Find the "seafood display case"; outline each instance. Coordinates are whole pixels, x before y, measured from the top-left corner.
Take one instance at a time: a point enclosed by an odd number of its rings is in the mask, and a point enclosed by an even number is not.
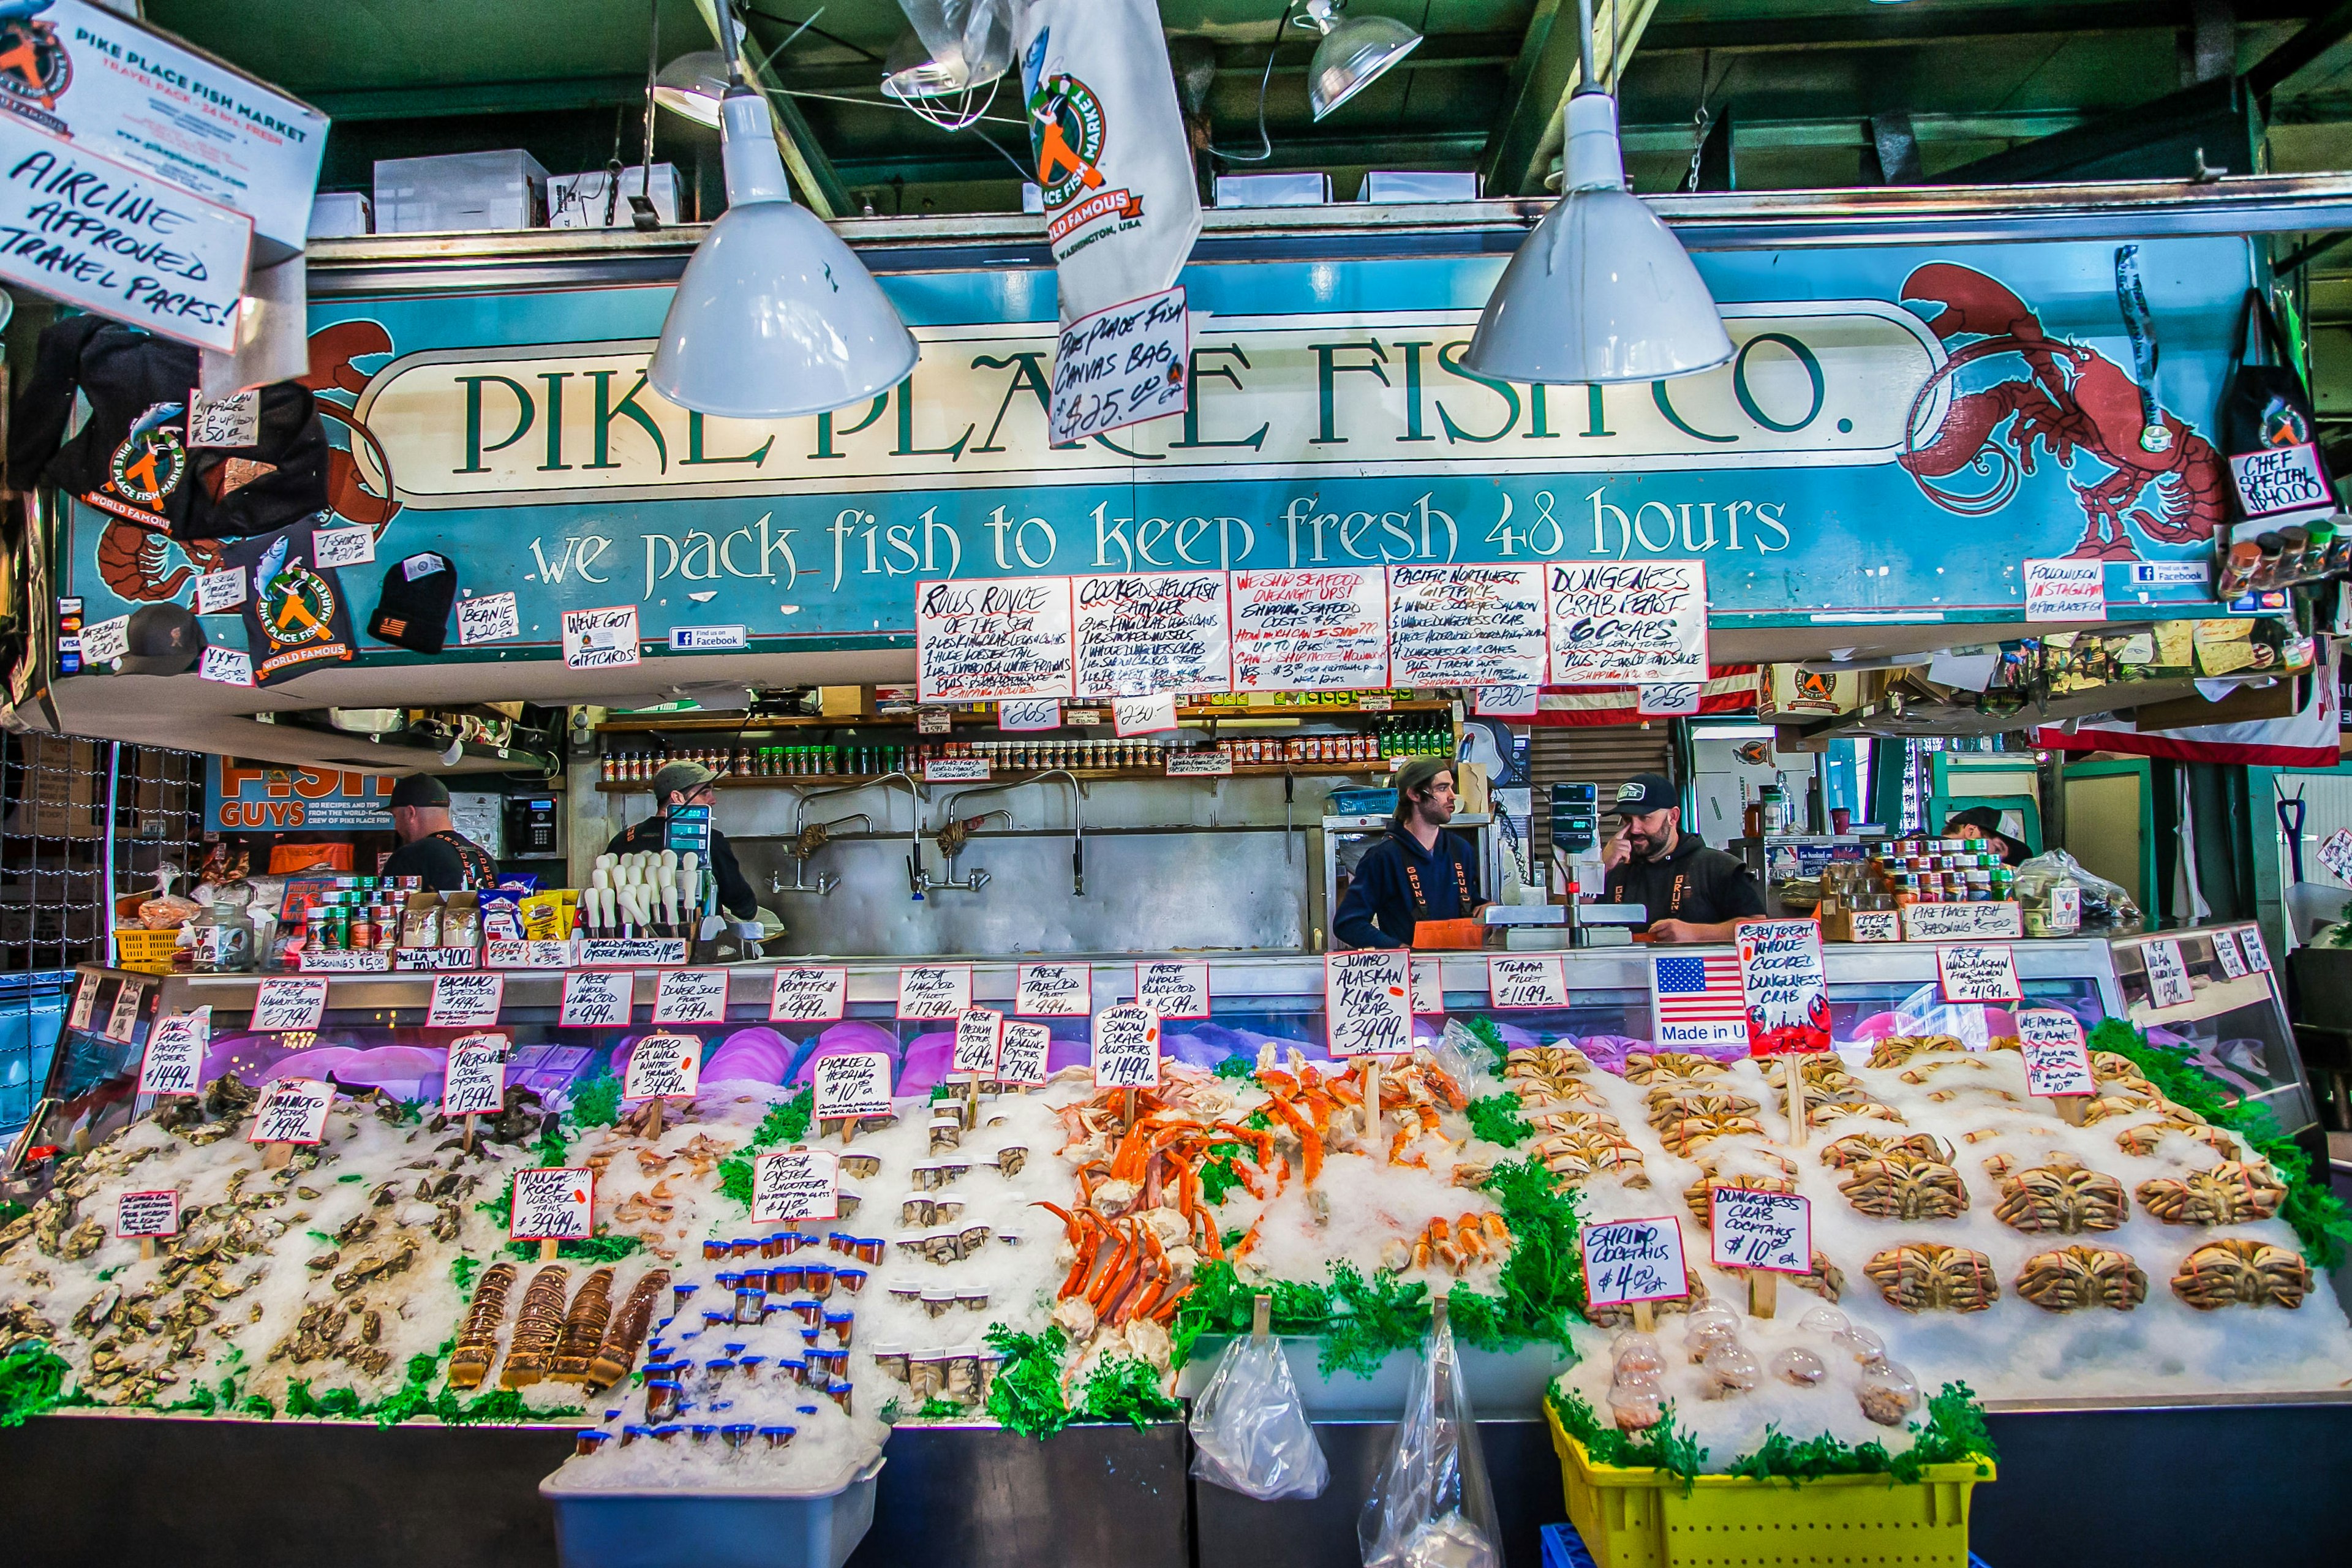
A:
[[[1217,1340],[1172,1355],[1166,1331],[1185,1268],[1217,1245],[1216,1231],[1131,1229],[1093,1273],[1055,1255],[1066,1205],[1116,1204],[1067,1151],[1118,1103],[1090,1085],[1092,1014],[1135,995],[1142,954],[1058,960],[1084,972],[1080,1015],[1040,1019],[1043,1088],[990,1092],[952,1071],[954,1023],[899,1018],[902,962],[845,959],[839,1021],[772,1022],[773,963],[730,968],[723,1024],[563,1027],[562,973],[509,973],[495,1028],[509,1038],[503,1107],[464,1134],[435,1118],[457,1030],[428,1027],[431,974],[335,976],[314,1027],[255,1031],[255,975],[146,977],[98,970],[47,1085],[52,1141],[91,1112],[97,1146],[0,1236],[0,1302],[10,1333],[50,1337],[93,1414],[52,1413],[0,1439],[0,1459],[57,1490],[56,1541],[111,1506],[82,1473],[121,1444],[283,1447],[290,1436],[239,1415],[440,1415],[449,1426],[304,1427],[355,1465],[394,1454],[404,1488],[507,1472],[489,1513],[432,1549],[471,1563],[486,1540],[544,1557],[544,1515],[530,1486],[551,1467],[659,1462],[656,1400],[685,1443],[835,1446],[856,1462],[895,1416],[866,1562],[901,1560],[950,1540],[969,1563],[1015,1562],[1069,1539],[1072,1563],[1286,1562],[1353,1562],[1352,1519],[1376,1468],[1410,1351],[1369,1368],[1327,1369],[1311,1337],[1286,1342],[1296,1381],[1334,1459],[1332,1490],[1312,1505],[1258,1504],[1214,1487],[1183,1485],[1181,1424],[1076,1427],[1043,1446],[979,1419],[1006,1362],[989,1328],[1064,1332],[1082,1349],[1063,1380],[1075,1408],[1087,1367],[1139,1358],[1186,1392]],[[2074,1391],[2065,1375],[2066,1307],[2125,1283],[2011,1267],[1986,1197],[1958,1238],[2000,1257],[2000,1288],[1969,1294],[1904,1226],[1966,1208],[1969,1184],[2035,1215],[2084,1206],[2062,1157],[2026,1171],[1969,1148],[1956,1173],[1830,1168],[1817,1207],[1815,1292],[1885,1329],[1922,1366],[1969,1374],[2004,1445],[2050,1453],[2049,1467],[2010,1465],[1977,1504],[1989,1528],[2059,1504],[2066,1450],[2102,1421],[2158,1432],[2305,1433],[2259,1489],[2290,1537],[2337,1523],[2314,1471],[2352,1405],[2278,1381],[2347,1332],[2322,1277],[2305,1311],[2211,1312],[2236,1278],[2164,1281],[2192,1237],[2145,1246],[2147,1319],[2193,1320],[2194,1339],[2133,1395],[2104,1363]],[[1495,1009],[1483,952],[1417,956],[1444,1008],[1418,1018],[1391,1132],[1328,1174],[1331,1257],[1442,1280],[1428,1254],[1460,1210],[1462,1289],[1488,1289],[1509,1235],[1474,1187],[1495,1151],[1459,1125],[1463,1097],[1515,1093],[1539,1125],[1531,1152],[1600,1218],[1681,1212],[1694,1265],[1705,1262],[1710,1136],[1771,1115],[1772,1089],[1736,1048],[1716,1053],[1724,1095],[1660,1116],[1650,953],[1621,948],[1564,952],[1565,1008]],[[2273,994],[2226,973],[2210,932],[2175,932],[2195,1005],[2149,1009],[2146,940],[2045,939],[2012,944],[2025,1005],[2133,1020],[2298,1130],[2310,1104]],[[1825,955],[1838,1053],[1929,1137],[1962,1144],[1959,1116],[2021,1099],[1991,1084],[2017,1028],[2011,1008],[1943,1002],[1933,945],[1830,945]],[[1205,969],[1205,1016],[1165,1018],[1160,1054],[1176,1081],[1274,1112],[1286,1078],[1363,1086],[1363,1068],[1329,1059],[1320,957],[1174,955]],[[1496,1475],[1513,1476],[1501,1522],[1512,1562],[1559,1507],[1541,1404],[1608,1340],[1578,1323],[1579,1364],[1557,1344],[1468,1353],[1466,1380]],[[843,1154],[838,1216],[786,1229],[748,1222],[748,1158],[799,1141]],[[593,1243],[512,1241],[499,1199],[512,1168],[558,1160],[595,1172]],[[787,1114],[830,1057],[886,1057],[894,1113],[844,1131]],[[286,1079],[334,1086],[325,1143],[271,1168],[245,1139],[256,1099]],[[210,1009],[199,1097],[153,1103],[132,1091],[154,1020]],[[663,1121],[618,1093],[634,1051],[655,1034],[699,1039],[699,1090]],[[185,1229],[158,1269],[113,1232],[117,1189],[177,1183],[189,1193]],[[971,1003],[1013,1014],[1014,960],[924,960],[971,969]],[[1538,1115],[1549,1090],[1617,1117],[1631,1139],[1615,1153],[1580,1142],[1580,1110]],[[1197,1159],[1139,1168],[1174,1214],[1199,1203]],[[2312,1283],[2290,1255],[2265,1275],[2250,1244],[2241,1274],[2292,1307]],[[1822,1124],[1807,1161],[1832,1139],[1903,1132],[1871,1120]],[[633,1018],[648,1016],[661,972],[635,973]],[[1453,1024],[1474,1027],[1496,1056],[1468,1065]],[[1118,1447],[1128,1469],[1108,1479],[1082,1457]],[[1308,1272],[1293,1251],[1257,1255],[1280,1277]],[[1257,1170],[1304,1177],[1262,1142]]]

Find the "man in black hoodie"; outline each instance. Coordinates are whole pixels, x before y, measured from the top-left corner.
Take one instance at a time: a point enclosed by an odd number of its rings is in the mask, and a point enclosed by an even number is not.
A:
[[[1643,904],[1649,919],[1648,935],[1655,942],[1720,942],[1733,941],[1733,929],[1740,919],[1761,917],[1765,910],[1760,888],[1742,861],[1681,831],[1679,798],[1672,782],[1654,773],[1635,775],[1620,787],[1613,807],[1624,824],[1605,848],[1606,902]]]

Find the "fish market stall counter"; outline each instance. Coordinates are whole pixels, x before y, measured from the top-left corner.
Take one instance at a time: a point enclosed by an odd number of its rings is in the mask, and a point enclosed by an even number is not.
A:
[[[2352,1375],[2352,1331],[2325,1275],[2337,1215],[2291,1141],[2313,1118],[2260,942],[2240,929],[2006,944],[2016,999],[1962,1003],[1935,945],[1828,946],[1825,1054],[1758,1064],[1745,1047],[1738,964],[1727,949],[1417,955],[1398,964],[1388,1001],[1346,984],[1344,957],[1167,955],[732,965],[689,1005],[670,971],[513,972],[467,1016],[436,1017],[433,974],[335,975],[305,999],[271,976],[148,977],[96,969],[56,1058],[43,1136],[68,1146],[18,1173],[26,1211],[0,1228],[0,1301],[13,1405],[203,1419],[283,1416],[523,1424],[502,1431],[398,1425],[378,1451],[425,1470],[531,1443],[551,1494],[837,1487],[889,1446],[872,1552],[950,1539],[975,1563],[1098,1540],[1110,1562],[1163,1492],[1177,1498],[1166,1541],[1202,1561],[1360,1498],[1370,1463],[1336,1465],[1332,1494],[1290,1510],[1185,1483],[1179,1403],[1262,1292],[1335,1453],[1394,1415],[1435,1292],[1446,1293],[1498,1473],[1520,1475],[1505,1534],[1559,1513],[1543,1472],[1542,1406],[1607,1437],[1682,1433],[1726,1467],[1784,1434],[1900,1450],[1974,1410],[2211,1409],[2287,1423]],[[1640,1307],[1591,1304],[1579,1235],[1637,1220],[1675,1233],[1681,1287]],[[1808,1239],[1774,1291],[1717,1253],[1715,1194],[1727,1187],[1802,1198]],[[2080,1031],[2081,1095],[2053,1100],[2038,1043],[2055,1019]],[[1126,1479],[1056,1476],[1070,1453],[1123,1445]],[[1635,1319],[1654,1320],[1661,1365],[1614,1354]],[[1297,1561],[1332,1561],[1340,1531],[1296,1542]],[[1685,1340],[1720,1334],[1738,1354],[1683,1357]],[[2033,1490],[2009,1468],[1985,1500]]]

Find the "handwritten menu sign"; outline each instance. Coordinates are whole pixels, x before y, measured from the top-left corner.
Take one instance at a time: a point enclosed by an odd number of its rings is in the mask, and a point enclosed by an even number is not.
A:
[[[1826,978],[1818,925],[1811,920],[1743,920],[1735,927],[1751,1057],[1824,1051],[1831,1049]]]
[[[625,1026],[631,1021],[635,976],[628,971],[581,970],[566,973],[559,1022],[562,1027],[603,1027]]]
[[[2272,968],[2261,933],[2257,929],[2247,927],[2239,931],[2239,938],[2244,958],[2250,970],[2256,973],[2269,973]]]
[[[2244,977],[2248,971],[2234,931],[2224,929],[2211,931],[2211,941],[2215,957],[2227,980]]]
[[[640,635],[637,605],[632,605],[562,611],[562,634],[566,666],[573,669],[593,669],[636,666],[640,661]]]
[[[1086,315],[1062,328],[1056,341],[1048,417],[1050,441],[1056,446],[1080,441],[1151,419],[1183,412],[1188,406],[1191,320],[1181,285]],[[1139,199],[1106,192],[1103,200],[1131,212],[1139,210]]]
[[[972,975],[970,964],[948,964],[940,965],[905,965],[900,967],[897,1016],[903,1020],[941,1021],[952,1019],[971,1005]]]
[[[724,1023],[726,1015],[729,977],[725,968],[667,970],[658,975],[652,1020],[656,1025]]]
[[[1164,692],[1117,699],[1113,704],[1113,721],[1116,735],[1126,737],[1174,731],[1178,728],[1177,705],[1173,694]]]
[[[1233,752],[1225,747],[1201,746],[1191,748],[1169,748],[1164,754],[1164,772],[1167,776],[1230,776],[1234,772]]]
[[[247,1141],[257,1144],[276,1143],[317,1144],[322,1142],[325,1120],[333,1098],[332,1085],[318,1080],[289,1078],[273,1080],[260,1100]]]
[[[75,1030],[88,1030],[91,1026],[101,976],[92,971],[84,971],[79,975],[68,1018],[68,1026]],[[271,983],[264,981],[265,987]]]
[[[1157,1088],[1160,1081],[1160,1018],[1150,1005],[1131,1003],[1108,1007],[1095,1017],[1092,1053],[1096,1088]]]
[[[106,1026],[101,1032],[107,1038],[126,1043],[131,1040],[147,995],[147,982],[127,980],[121,983]]]
[[[1533,719],[1540,707],[1540,685],[1533,682],[1522,685],[1492,686],[1477,689],[1473,700],[1473,711],[1475,716],[1508,719]]]
[[[814,1063],[814,1117],[819,1121],[888,1114],[891,1110],[891,1058],[885,1052],[841,1054],[819,1058]]]
[[[142,1060],[137,1092],[143,1094],[194,1095],[202,1091],[201,1073],[209,1041],[211,1005],[206,1004],[189,1012],[161,1016],[151,1029]]]
[[[1064,578],[1034,577],[918,583],[915,601],[919,699],[925,702],[1072,696],[1072,619],[1070,582]]]
[[[257,1034],[312,1030],[319,1028],[328,999],[329,983],[322,979],[275,977],[261,980],[257,988],[249,1028]]]
[[[922,766],[925,782],[962,783],[985,782],[991,778],[992,764],[986,756],[928,758]]]
[[[1442,984],[1442,961],[1417,958],[1411,961],[1412,1009],[1416,1016],[1442,1016],[1445,1010]]]
[[[1391,567],[1388,583],[1389,685],[1399,688],[1533,685],[1541,682],[1547,654],[1543,565],[1446,564]]]
[[[1413,1047],[1412,1004],[1409,953],[1402,949],[1370,949],[1325,954],[1327,1044],[1332,1058],[1408,1054]]]
[[[1563,959],[1558,955],[1487,956],[1489,1002],[1495,1008],[1563,1008],[1569,1005]]]
[[[1088,699],[1225,690],[1230,676],[1231,628],[1226,575],[1220,572],[1082,576],[1075,580],[1076,695]]]
[[[1160,1018],[1205,1018],[1211,1014],[1208,964],[1179,961],[1139,962],[1136,966],[1135,1003],[1151,1007]]]
[[[846,967],[793,967],[779,968],[773,972],[770,1012],[771,1021],[797,1022],[826,1022],[842,1020],[845,1013]]]
[[[2029,622],[2055,621],[2103,621],[2107,617],[2104,594],[2105,563],[2095,559],[2029,559],[2022,563],[2024,584],[2024,618]]]
[[[756,1156],[753,1163],[754,1186],[751,1217],[754,1223],[770,1224],[814,1219],[832,1219],[838,1216],[838,1162],[836,1154],[824,1151],[798,1149]]]
[[[1711,1211],[1712,1260],[1716,1267],[1803,1275],[1811,1273],[1810,1202],[1800,1195],[1733,1186],[1713,1188]]]
[[[513,1177],[509,1236],[514,1240],[586,1239],[593,1235],[594,1171],[587,1168],[538,1167],[517,1170]]]
[[[1556,563],[1546,568],[1550,661],[1549,685],[1639,684],[1706,680],[1707,675],[1706,591],[1704,563],[1696,561]]]
[[[478,1027],[496,1023],[502,1001],[504,975],[492,971],[436,973],[427,1021],[427,1027]]]
[[[2178,942],[2171,939],[2154,939],[2141,944],[2152,1006],[2159,1009],[2186,1004],[2192,999],[2193,990]]]
[[[1041,1085],[1046,1081],[1051,1033],[1047,1025],[1008,1021],[1003,1028],[1003,1042],[993,1079],[1001,1084]]]
[[[1386,577],[1381,568],[1239,571],[1231,574],[1233,691],[1316,690],[1379,689],[1387,685]]]
[[[505,1090],[504,1071],[509,1040],[504,1034],[488,1033],[462,1036],[449,1047],[441,1109],[443,1117],[495,1114],[503,1110]]]
[[[1948,1003],[2013,1002],[2022,999],[2011,947],[2002,945],[1944,945],[1937,948],[1937,963],[1943,994]]]
[[[1016,966],[1016,994],[1012,1010],[1018,1016],[1085,1016],[1091,1013],[1091,967],[1082,963],[1025,963]]]
[[[179,1193],[174,1189],[124,1192],[118,1196],[115,1232],[120,1239],[170,1237],[178,1234],[181,1228]]]
[[[2027,1009],[2014,1014],[2030,1094],[2049,1097],[2089,1096],[2096,1093],[2095,1082],[2080,1022],[2072,1015],[2060,1009]]]
[[[1589,1306],[1601,1307],[1669,1299],[1687,1295],[1689,1284],[1678,1220],[1667,1215],[1660,1217],[1584,1224],[1580,1233]]]
[[[1004,1020],[1003,1013],[982,1008],[968,1008],[957,1017],[950,1070],[954,1073],[992,1076],[996,1068]]]
[[[1001,701],[997,707],[997,721],[999,730],[1009,732],[1031,732],[1059,729],[1063,723],[1062,706],[1058,700],[1032,699]]]
[[[630,1056],[624,1089],[624,1099],[634,1100],[692,1098],[698,1090],[702,1041],[692,1036],[656,1033],[639,1038]]]
[[[625,967],[640,966],[657,967],[681,964],[686,961],[688,943],[685,938],[638,937],[635,938],[585,938],[580,944],[580,962],[585,965]]]

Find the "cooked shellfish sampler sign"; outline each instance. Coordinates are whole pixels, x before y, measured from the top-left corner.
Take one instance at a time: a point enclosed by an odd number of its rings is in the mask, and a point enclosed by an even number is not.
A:
[[[1227,578],[1223,572],[1080,576],[1075,584],[1076,695],[1085,699],[1120,698],[1152,694],[1225,690],[1230,678],[1230,623]]]
[[[1326,954],[1326,1023],[1328,1051],[1335,1058],[1405,1054],[1412,1047],[1412,1006],[1409,953],[1404,950],[1366,950]]]
[[[1543,565],[1459,564],[1391,567],[1389,574],[1389,683],[1397,687],[1473,687],[1538,683],[1542,679],[1547,649]]]
[[[919,700],[926,702],[1072,697],[1073,640],[1070,579],[1058,577],[922,582],[917,584],[915,624]]]
[[[813,1066],[814,1115],[818,1121],[889,1114],[891,1110],[891,1058],[885,1052],[839,1054],[817,1058]]]
[[[248,1142],[258,1144],[277,1143],[316,1144],[322,1142],[324,1123],[334,1095],[331,1085],[321,1081],[299,1079],[282,1079],[273,1081],[257,1106]]]
[[[2080,1023],[2071,1014],[2055,1009],[2031,1009],[2015,1014],[2030,1094],[2043,1097],[2089,1096],[2095,1092],[2095,1083]]]
[[[1751,1057],[1820,1052],[1831,1049],[1826,976],[1817,922],[1808,920],[1741,921],[1736,928]]]
[[[1548,566],[1546,583],[1551,671],[1549,684],[1559,686],[1702,682],[1708,679],[1706,566],[1699,561],[1555,563]]]
[[[641,1037],[630,1056],[623,1096],[629,1100],[690,1098],[698,1091],[701,1041],[691,1035],[655,1034]]]
[[[586,1168],[541,1168],[520,1169],[514,1174],[509,1237],[515,1240],[587,1239],[593,1233],[593,1172]]]
[[[1108,1007],[1095,1018],[1092,1053],[1095,1081],[1097,1088],[1157,1088],[1160,1080],[1160,1022],[1158,1013],[1149,1005],[1129,1003]]]
[[[1735,1186],[1717,1187],[1712,1192],[1712,1261],[1718,1267],[1802,1275],[1811,1273],[1810,1204],[1803,1196]]]
[[[799,1149],[757,1156],[754,1161],[754,1189],[751,1217],[755,1223],[773,1223],[838,1217],[838,1157],[830,1152]]]
[[[1678,1220],[1671,1216],[1586,1224],[1580,1234],[1589,1306],[1601,1307],[1664,1300],[1685,1295],[1690,1289]]]
[[[185,1013],[164,1016],[151,1029],[139,1079],[138,1093],[152,1095],[194,1095],[202,1092],[201,1071],[209,1042],[210,1005]]]
[[[462,1037],[449,1047],[441,1112],[446,1117],[494,1114],[501,1110],[504,1101],[504,1068],[509,1041],[500,1034],[479,1034]]]

